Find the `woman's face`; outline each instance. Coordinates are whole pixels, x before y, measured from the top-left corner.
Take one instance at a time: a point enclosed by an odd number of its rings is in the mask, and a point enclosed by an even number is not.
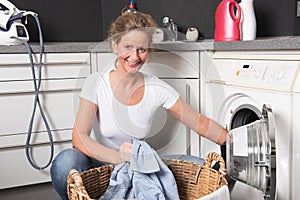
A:
[[[138,71],[146,61],[148,53],[149,39],[148,35],[142,31],[140,30],[132,30],[122,36],[120,42],[117,44],[113,45],[114,49],[118,56],[118,64],[117,69],[122,68],[125,72],[134,73]]]

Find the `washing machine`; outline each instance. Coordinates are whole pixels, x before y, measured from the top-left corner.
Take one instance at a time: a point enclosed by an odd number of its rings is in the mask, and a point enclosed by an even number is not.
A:
[[[201,66],[201,112],[219,123],[229,131],[231,137],[228,137],[226,163],[229,182],[230,195],[232,200],[247,199],[269,199],[284,200],[299,199],[300,177],[298,168],[300,163],[299,159],[300,127],[298,120],[300,116],[300,82],[299,78],[300,54],[288,54],[282,51],[272,55],[265,52],[248,52],[244,53],[236,52],[221,52],[212,54],[212,59]],[[201,156],[205,157],[209,152],[214,151],[221,153],[219,146],[206,139],[201,138]]]

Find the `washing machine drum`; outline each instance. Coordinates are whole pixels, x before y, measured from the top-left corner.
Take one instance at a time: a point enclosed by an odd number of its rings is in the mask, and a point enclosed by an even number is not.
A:
[[[257,113],[252,110],[253,109],[247,108],[244,108],[240,109],[234,114],[232,119],[231,122],[230,130],[234,129],[241,126],[249,124],[255,121],[260,119],[260,118]]]
[[[274,122],[272,110],[269,106],[265,105],[264,104],[261,118],[249,124],[232,129],[229,133],[226,141],[227,145],[226,151],[227,157],[227,171],[229,176],[234,179],[243,182],[256,188],[264,192],[265,196],[266,197],[270,196],[271,178],[271,159],[272,143],[271,139],[274,131]]]

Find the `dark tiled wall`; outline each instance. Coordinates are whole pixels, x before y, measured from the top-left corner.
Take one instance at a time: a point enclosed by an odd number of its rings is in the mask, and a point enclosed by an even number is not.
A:
[[[10,0],[18,9],[32,11],[38,13],[40,22],[42,28],[44,41],[49,42],[65,42],[70,41],[74,42],[83,41],[99,41],[103,38],[102,21],[102,13],[101,0]],[[33,17],[28,17],[28,31],[30,35],[30,41],[34,42],[38,41],[38,33],[35,21]]]
[[[300,30],[299,28],[300,24],[300,18],[296,17],[297,7],[297,0],[254,0],[255,4],[255,9],[257,21],[257,35],[261,37],[272,36],[283,36],[300,35]]]
[[[175,20],[176,24],[178,25],[179,31],[185,33],[188,27],[194,26],[197,27],[203,37],[208,38],[212,38],[214,30],[214,13],[219,1],[213,0],[136,0],[138,10],[144,12],[151,14],[160,26],[162,26],[162,20],[165,15]],[[115,5],[115,1],[106,0],[102,0],[103,12],[103,28],[107,30],[111,21],[117,17],[120,13],[120,10],[127,5],[127,1],[122,0],[122,4]]]
[[[146,0],[136,0],[137,5],[139,10],[145,12],[152,14],[159,24],[162,25],[161,21],[164,16],[169,16],[175,20],[183,33],[185,33],[187,28],[191,26],[196,26],[204,38],[209,39],[213,38],[213,36],[215,25],[214,17],[216,9],[221,0]],[[300,34],[300,18],[296,18],[296,10],[297,0],[253,0],[257,23],[257,37],[281,36],[294,35]],[[107,29],[111,21],[120,14],[120,10],[127,4],[126,0],[120,1],[121,3],[116,5],[115,0],[102,0],[103,12],[103,28]],[[237,0],[239,3],[241,0]]]
[[[45,42],[57,42],[100,41],[106,38],[106,32],[110,24],[120,13],[122,9],[128,4],[129,0],[90,0],[86,1],[80,0],[22,0],[10,0],[20,9],[36,11],[39,15],[44,35]],[[191,26],[197,27],[202,37],[206,39],[213,39],[214,27],[215,26],[214,17],[215,11],[221,0],[136,0],[138,10],[151,14],[156,20],[161,27],[164,15],[173,18],[178,25],[181,32],[185,33],[187,28]],[[300,35],[300,18],[296,18],[296,10],[297,0],[254,0],[254,5],[257,22],[257,37],[263,37]],[[31,41],[38,41],[37,29],[33,19],[29,19],[29,23],[28,27],[31,37]]]

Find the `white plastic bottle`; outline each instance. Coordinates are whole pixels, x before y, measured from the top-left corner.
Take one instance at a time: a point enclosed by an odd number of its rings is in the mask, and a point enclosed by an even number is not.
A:
[[[242,16],[241,17],[241,40],[255,40],[256,38],[256,20],[254,8],[253,4],[253,0],[241,0],[241,1],[239,4],[239,5],[241,9]]]

